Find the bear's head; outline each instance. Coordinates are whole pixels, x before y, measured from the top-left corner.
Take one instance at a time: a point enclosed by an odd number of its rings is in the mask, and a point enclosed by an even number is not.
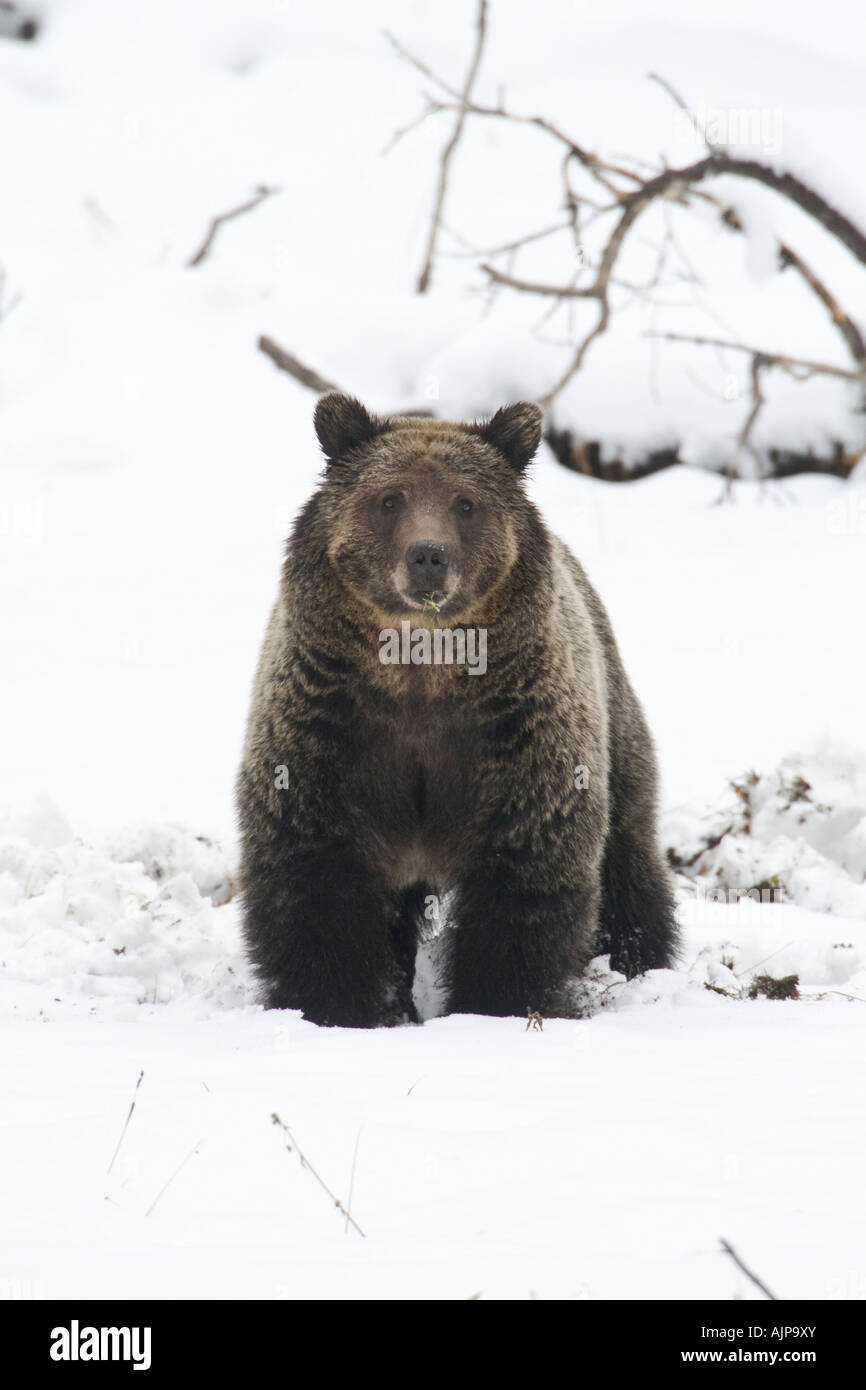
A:
[[[483,423],[449,423],[422,417],[376,418],[358,400],[333,392],[320,399],[315,412],[315,430],[328,462],[320,499],[326,516],[327,556],[341,583],[381,614],[394,617],[415,611],[440,612],[456,618],[492,598],[511,572],[535,513],[522,487],[521,475],[533,456],[541,438],[542,412],[535,404],[520,403],[504,407]]]

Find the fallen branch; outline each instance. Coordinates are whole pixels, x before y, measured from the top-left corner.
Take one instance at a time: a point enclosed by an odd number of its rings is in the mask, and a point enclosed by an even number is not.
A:
[[[342,389],[323,377],[313,369],[306,366],[298,359],[277,344],[269,337],[263,335],[258,338],[258,348],[275,363],[279,369],[286,372],[307,388],[321,394]]]
[[[268,198],[280,191],[265,185],[260,185],[255,191],[254,195],[245,203],[213,218],[203,241],[198,250],[186,264],[190,268],[198,266],[206,259],[219,229],[225,222],[232,220],[253,210]]]
[[[320,395],[334,391],[345,394],[345,388],[331,382],[281,347],[268,337],[263,335],[258,339],[258,348],[280,368],[302,385]],[[435,413],[424,406],[385,413],[389,415],[397,415],[403,418],[435,418]]]

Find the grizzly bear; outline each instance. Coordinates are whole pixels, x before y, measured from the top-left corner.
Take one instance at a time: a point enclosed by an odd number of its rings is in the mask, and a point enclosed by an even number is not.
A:
[[[245,943],[268,1007],[298,1009],[315,1024],[366,1027],[417,1020],[412,988],[424,901],[448,894],[454,923],[443,964],[447,1011],[502,1016],[574,1016],[576,980],[593,955],[609,952],[612,968],[629,976],[673,963],[677,939],[670,883],[656,840],[656,766],[648,727],[625,673],[606,612],[576,557],[551,533],[524,491],[521,477],[541,441],[542,413],[534,404],[507,405],[484,423],[451,423],[425,418],[377,418],[355,399],[331,392],[315,408],[315,429],[327,461],[322,483],[296,519],[259,661],[238,788]]]

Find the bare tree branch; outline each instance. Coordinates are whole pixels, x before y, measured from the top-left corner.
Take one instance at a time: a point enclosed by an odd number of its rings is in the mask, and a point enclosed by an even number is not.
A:
[[[559,222],[539,230],[526,234],[511,241],[485,250],[473,248],[460,252],[440,253],[444,256],[454,259],[477,259],[478,255],[492,256],[510,253],[532,243],[565,230],[569,230],[572,224],[570,220],[565,222]],[[488,269],[483,264],[481,269]]]
[[[479,268],[487,274],[493,282],[521,292],[558,298],[600,299],[603,295],[597,283],[583,288],[572,285],[556,286],[542,283],[523,280],[508,274],[487,263],[482,263]]]
[[[214,217],[211,222],[203,242],[197,251],[187,263],[188,268],[196,267],[201,264],[209,253],[214,240],[220,227],[226,222],[251,211],[260,205],[266,199],[280,191],[276,189],[261,184],[255,191],[253,197],[243,204],[233,209]]]
[[[381,157],[387,156],[403,138],[424,123],[429,117],[440,113],[443,107],[428,97],[428,105],[423,111],[404,126],[397,129],[381,150]]]
[[[574,159],[586,169],[618,202],[623,195],[604,175],[611,174],[628,179],[633,184],[641,184],[640,176],[627,168],[604,160],[585,149],[550,121],[538,115],[526,116],[509,111],[502,105],[492,107],[470,102],[466,109],[470,114],[490,119],[500,119],[515,124],[532,126],[548,134],[565,148],[568,157]],[[434,110],[457,110],[454,103],[433,102]]]
[[[386,30],[383,34],[391,44],[400,58],[408,62],[458,102],[461,101],[461,95],[456,89],[441,78],[420,59],[404,47],[395,36]]]
[[[863,372],[843,368],[813,360],[794,357],[787,354],[767,352],[766,350],[730,340],[671,332],[653,332],[642,336],[703,346],[711,346],[746,353],[753,357],[762,359],[762,366],[776,366],[801,380],[807,379],[810,375],[823,375],[859,383],[863,382]]]
[[[479,0],[476,41],[472,58],[462,91],[459,96],[459,109],[451,136],[442,153],[436,197],[422,269],[417,284],[417,294],[424,294],[428,289],[432,272],[432,266],[447,190],[450,161],[461,138],[467,114],[470,95],[479,69],[486,35],[487,0]]]
[[[808,286],[825,306],[843,338],[854,360],[859,364],[866,362],[866,342],[853,320],[842,310],[834,296],[817,275],[787,243],[779,242],[779,251],[783,266],[789,265],[795,268]]]
[[[695,114],[666,79],[659,75],[651,72],[648,76],[650,80],[655,82],[667,92],[678,107],[689,117],[696,132],[700,136],[707,148],[711,152],[719,148],[718,144],[709,138],[702,128]]]

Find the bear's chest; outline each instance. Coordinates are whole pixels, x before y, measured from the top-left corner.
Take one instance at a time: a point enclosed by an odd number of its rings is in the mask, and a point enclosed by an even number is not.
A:
[[[375,841],[387,849],[390,876],[398,884],[442,879],[454,858],[477,804],[477,735],[470,713],[453,700],[423,699],[402,701],[395,717],[369,725],[357,746],[352,776],[356,797],[363,801],[365,820]]]

